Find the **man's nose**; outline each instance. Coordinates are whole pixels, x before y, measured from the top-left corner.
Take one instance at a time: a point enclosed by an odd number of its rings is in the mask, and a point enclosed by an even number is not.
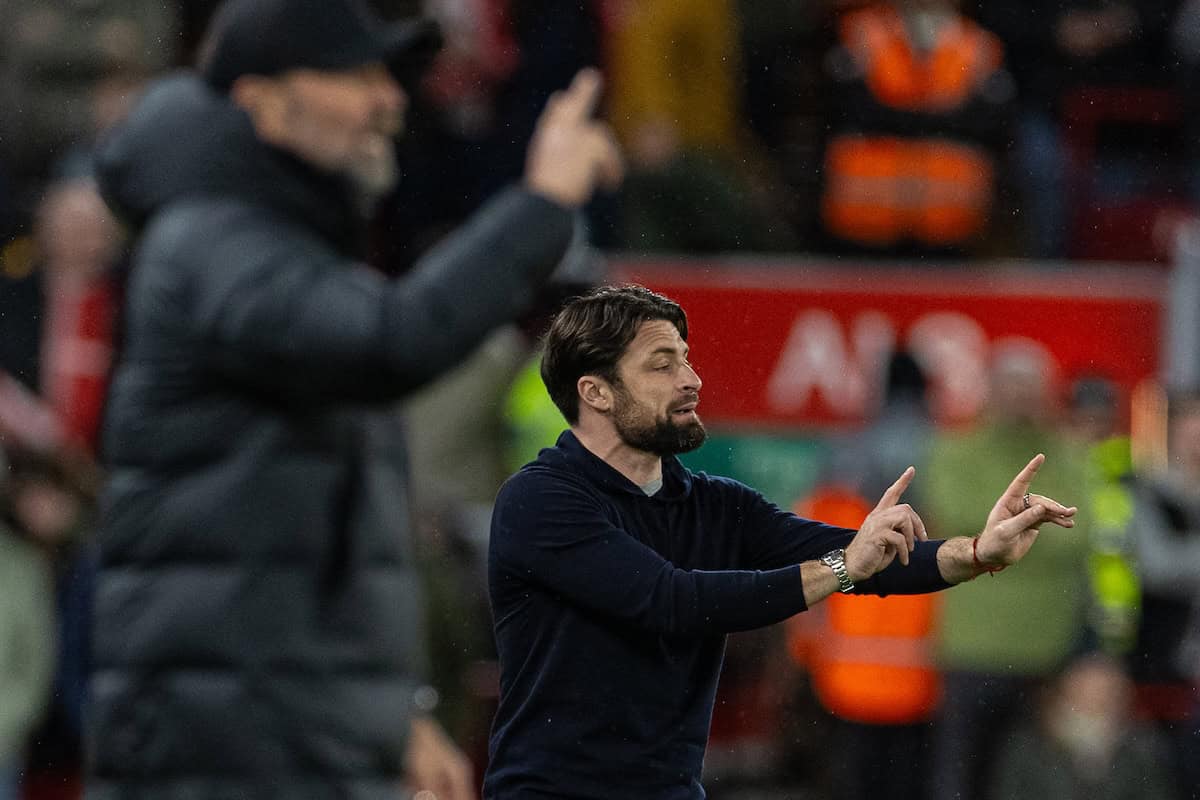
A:
[[[681,374],[684,389],[698,392],[702,385],[702,381],[696,371],[691,365],[685,364]]]

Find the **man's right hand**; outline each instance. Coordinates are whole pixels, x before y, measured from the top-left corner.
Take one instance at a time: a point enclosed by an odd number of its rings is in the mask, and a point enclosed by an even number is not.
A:
[[[900,497],[911,482],[916,470],[910,466],[892,486],[885,491],[877,505],[867,517],[845,551],[846,568],[851,580],[856,583],[869,578],[885,568],[897,557],[907,566],[916,539],[927,540],[928,536],[923,522],[910,505],[899,503]]]
[[[413,718],[405,761],[406,782],[415,793],[414,800],[477,800],[478,796],[474,783],[472,764],[449,738],[438,723],[429,717],[418,716]]]
[[[586,203],[598,185],[611,190],[617,188],[623,178],[624,168],[619,148],[609,127],[592,116],[602,90],[602,79],[598,70],[587,68],[580,71],[567,89],[552,95],[539,119],[527,153],[525,184],[531,190],[567,207],[576,208]]]

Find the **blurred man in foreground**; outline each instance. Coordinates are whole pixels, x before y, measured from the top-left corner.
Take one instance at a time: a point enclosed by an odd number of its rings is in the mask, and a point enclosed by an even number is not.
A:
[[[598,182],[617,183],[622,166],[609,134],[590,117],[601,87],[590,71],[549,103],[530,148],[524,184],[503,192],[399,281],[387,281],[358,259],[364,211],[396,180],[392,138],[402,129],[407,96],[399,79],[413,76],[436,44],[436,31],[421,21],[386,26],[349,0],[232,0],[217,11],[202,55],[201,72],[159,82],[100,152],[101,182],[107,198],[140,231],[126,302],[125,340],[110,395],[103,443],[112,474],[104,499],[91,714],[92,798],[393,798],[399,776],[445,800],[473,797],[468,764],[427,715],[434,693],[424,685],[419,596],[409,544],[403,442],[390,404],[458,362],[492,329],[524,311],[569,244],[574,208],[587,201]]]
[[[490,545],[489,582],[501,668],[501,691],[483,794],[496,800],[550,797],[692,799],[706,796],[699,781],[726,635],[779,622],[838,591],[872,594],[910,594],[934,591],[1013,564],[1029,551],[1045,521],[1071,528],[1075,511],[1028,490],[1044,458],[1036,455],[999,497],[978,536],[930,542],[919,515],[899,498],[915,474],[911,466],[891,485],[857,532],[807,520],[779,510],[757,492],[733,480],[689,472],[675,456],[699,447],[707,436],[696,410],[702,381],[688,361],[687,320],[678,304],[641,287],[602,288],[566,305],[547,334],[541,372],[548,391],[571,428],[505,484],[497,498]]]

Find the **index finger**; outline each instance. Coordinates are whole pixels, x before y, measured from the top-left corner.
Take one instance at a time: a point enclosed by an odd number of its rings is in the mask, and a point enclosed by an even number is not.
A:
[[[1005,497],[1023,497],[1028,491],[1033,480],[1045,459],[1044,454],[1039,453],[1021,470],[1013,480],[1005,493]]]
[[[583,120],[591,116],[597,105],[603,85],[603,80],[599,71],[591,67],[587,67],[578,72],[567,89],[563,92],[554,110],[556,115],[578,120]]]
[[[901,475],[883,494],[874,510],[879,510],[891,507],[897,504],[901,495],[909,485],[915,473],[915,468],[910,465]]]

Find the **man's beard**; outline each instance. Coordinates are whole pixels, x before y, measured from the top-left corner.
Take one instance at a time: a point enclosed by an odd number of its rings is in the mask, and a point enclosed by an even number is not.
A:
[[[622,388],[616,387],[616,402],[613,413],[613,422],[617,432],[623,442],[630,447],[664,457],[692,451],[701,446],[707,438],[707,432],[698,417],[684,424],[675,423],[669,411],[666,418],[654,418],[647,422],[644,418],[647,414],[638,415],[646,410]]]

